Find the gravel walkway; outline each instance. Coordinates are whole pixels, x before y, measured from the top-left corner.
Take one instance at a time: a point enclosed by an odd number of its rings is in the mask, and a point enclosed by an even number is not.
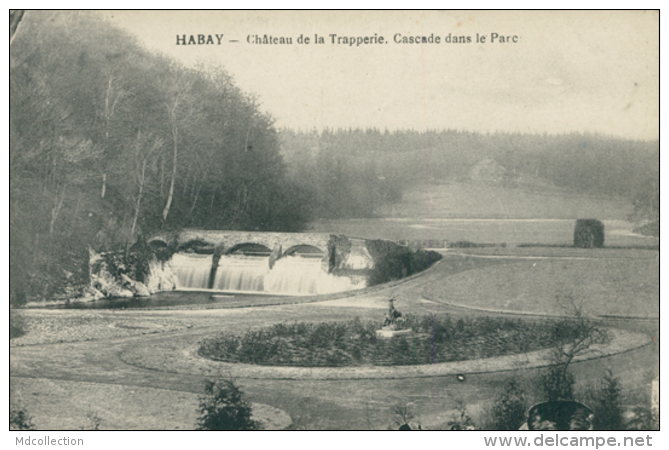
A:
[[[132,348],[119,356],[127,364],[147,369],[194,374],[205,376],[230,376],[234,378],[256,379],[323,380],[383,379],[420,378],[463,374],[486,373],[528,369],[550,365],[551,350],[547,349],[529,353],[482,359],[413,366],[379,366],[332,368],[282,367],[220,362],[201,357],[197,353],[198,344],[189,344],[184,341],[183,349],[176,353],[173,343],[163,346],[159,343],[149,349],[141,348]],[[651,343],[651,339],[646,335],[622,330],[608,329],[610,340],[607,344],[592,345],[588,352],[578,356],[574,361],[582,361],[600,358],[629,351]]]

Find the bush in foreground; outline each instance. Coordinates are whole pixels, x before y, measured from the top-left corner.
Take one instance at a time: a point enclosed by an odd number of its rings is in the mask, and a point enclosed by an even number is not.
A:
[[[472,431],[476,429],[476,424],[470,416],[466,405],[462,399],[456,399],[456,408],[457,414],[453,414],[451,418],[447,423],[448,428],[452,431]]]
[[[484,429],[493,430],[517,430],[522,426],[526,419],[526,413],[528,409],[528,403],[526,394],[516,380],[510,379],[504,385],[501,392],[497,396],[492,404],[485,413],[485,418]]]
[[[197,430],[258,430],[261,428],[259,422],[252,419],[252,413],[250,404],[243,398],[243,394],[239,388],[230,380],[214,381],[208,379],[205,383],[205,393],[200,399],[200,403],[199,407],[200,415],[197,422]]]
[[[595,429],[600,430],[621,430],[625,429],[623,414],[624,410],[622,402],[622,386],[619,378],[613,376],[613,372],[609,369],[605,373],[595,394],[592,405],[595,415]]]
[[[626,424],[626,430],[642,431],[651,430],[659,431],[660,429],[658,410],[654,410],[650,405],[644,404],[642,402],[632,409],[632,417]]]
[[[574,391],[575,379],[573,374],[562,365],[557,365],[555,366],[551,366],[543,370],[540,376],[541,387],[544,395],[545,401],[568,400],[574,400]]]
[[[35,428],[30,415],[22,408],[18,407],[10,408],[10,430],[34,430]]]
[[[566,328],[561,321],[532,322],[505,318],[465,318],[453,320],[448,316],[439,317],[429,315],[421,317],[407,317],[412,332],[405,336],[395,336],[390,339],[379,338],[375,332],[381,327],[381,322],[362,322],[358,319],[345,322],[307,323],[280,323],[268,328],[247,331],[244,335],[223,334],[213,338],[204,340],[199,350],[199,355],[216,360],[249,364],[281,366],[330,367],[359,366],[363,365],[390,366],[427,364],[483,358],[522,353],[562,345],[565,338],[574,338],[555,331]]]

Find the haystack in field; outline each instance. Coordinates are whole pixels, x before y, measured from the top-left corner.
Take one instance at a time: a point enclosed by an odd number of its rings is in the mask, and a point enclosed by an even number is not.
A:
[[[574,237],[574,246],[582,248],[602,248],[604,245],[604,224],[600,221],[596,219],[578,219],[575,224]]]

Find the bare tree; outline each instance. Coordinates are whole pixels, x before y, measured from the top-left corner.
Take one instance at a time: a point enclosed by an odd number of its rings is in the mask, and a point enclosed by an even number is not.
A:
[[[117,112],[117,108],[120,102],[127,94],[121,81],[121,75],[118,74],[119,68],[114,65],[108,65],[103,68],[105,83],[104,90],[102,96],[102,105],[100,113],[104,129],[103,139],[105,148],[108,150],[111,136],[111,127],[112,121]],[[106,167],[102,174],[102,183],[100,197],[104,198],[106,194],[107,184],[107,172]]]
[[[558,297],[558,303],[567,312],[568,318],[555,323],[552,331],[554,344],[551,359],[552,365],[542,377],[543,390],[550,401],[556,400],[560,398],[567,399],[573,396],[573,389],[574,379],[569,370],[571,363],[579,356],[587,352],[593,345],[607,342],[609,337],[605,329],[595,321],[588,317],[581,302],[577,303],[572,294],[567,294]]]
[[[134,241],[134,237],[138,219],[142,206],[142,201],[149,184],[149,171],[155,167],[157,151],[164,145],[160,138],[138,133],[132,151],[132,181],[133,185],[130,191],[133,203],[133,217],[128,241],[126,247],[126,254]]]
[[[193,125],[196,121],[196,114],[194,105],[191,100],[191,90],[192,84],[191,80],[187,78],[188,73],[183,70],[179,73],[175,74],[168,87],[168,96],[165,105],[172,141],[172,168],[168,193],[162,215],[163,222],[167,220],[173,200],[179,162],[179,153],[181,133],[183,129]]]
[[[586,352],[592,345],[608,341],[608,334],[599,324],[586,315],[582,302],[577,304],[572,294],[568,294],[563,296],[560,302],[570,315],[570,326],[561,343],[556,346],[555,351],[564,366],[563,371],[566,371],[574,358]]]
[[[44,150],[50,155],[49,169],[45,183],[45,191],[51,199],[49,234],[53,234],[55,226],[69,193],[69,189],[74,186],[81,186],[88,182],[92,175],[88,166],[92,160],[97,160],[101,151],[89,140],[59,137]]]
[[[410,421],[414,419],[416,415],[415,410],[415,405],[412,401],[408,403],[398,403],[392,407],[392,411],[396,418],[396,424],[400,426],[405,425],[409,425]]]

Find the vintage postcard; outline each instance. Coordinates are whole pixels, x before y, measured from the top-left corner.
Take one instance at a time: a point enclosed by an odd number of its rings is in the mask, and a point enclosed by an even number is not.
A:
[[[20,434],[16,445],[82,445],[96,434],[56,432],[70,430],[479,430],[466,439],[473,445],[493,445],[496,430],[543,430],[543,434],[518,433],[520,445],[555,445],[553,430],[626,430],[604,445],[626,446],[625,437],[651,446],[659,428],[659,11],[70,11],[11,10],[10,15],[10,429],[53,434]]]

